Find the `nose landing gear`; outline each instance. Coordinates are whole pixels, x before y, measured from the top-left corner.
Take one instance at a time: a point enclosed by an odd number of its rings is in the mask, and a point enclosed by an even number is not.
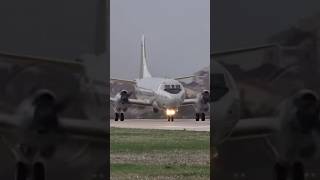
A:
[[[172,116],[168,116],[168,122],[171,122],[169,121],[173,122],[174,121],[174,117]]]

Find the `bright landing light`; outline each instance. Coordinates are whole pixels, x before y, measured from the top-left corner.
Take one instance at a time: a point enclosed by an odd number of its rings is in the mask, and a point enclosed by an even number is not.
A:
[[[171,116],[175,115],[176,111],[175,113],[175,110],[171,109],[167,109],[166,112],[167,116]]]

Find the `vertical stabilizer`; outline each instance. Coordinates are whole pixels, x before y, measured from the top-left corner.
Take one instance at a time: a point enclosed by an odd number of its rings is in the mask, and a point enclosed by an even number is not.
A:
[[[140,71],[139,78],[144,78],[151,77],[151,75],[148,69],[147,65],[146,54],[145,39],[144,35],[143,34],[141,41],[141,58]]]

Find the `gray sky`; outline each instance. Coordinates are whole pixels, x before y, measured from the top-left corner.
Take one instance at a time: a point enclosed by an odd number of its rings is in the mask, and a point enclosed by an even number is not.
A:
[[[148,63],[152,75],[157,76],[162,76],[173,77],[192,74],[204,67],[209,66],[210,38],[210,0],[115,0],[111,0],[110,7],[111,10],[110,15],[110,57],[110,77],[117,78],[134,79],[138,77],[139,71],[140,49],[140,43],[141,35],[145,33],[146,39]]]
[[[0,33],[0,51],[5,51],[14,53],[57,58],[74,59],[82,54],[91,53],[93,52],[93,48],[96,29],[97,5],[98,0],[58,0],[52,1],[30,0],[26,1],[14,0],[2,0],[0,4],[0,20],[1,24]]]
[[[239,1],[223,0],[214,0],[212,6],[213,19],[211,19],[213,27],[211,33],[213,33],[213,38],[211,42],[213,45],[215,51],[219,51],[236,48],[252,46],[264,43],[267,38],[274,34],[287,29],[296,23],[299,19],[310,16],[320,11],[320,1],[314,0],[307,1],[295,0],[262,0],[264,1],[256,0],[243,0]]]

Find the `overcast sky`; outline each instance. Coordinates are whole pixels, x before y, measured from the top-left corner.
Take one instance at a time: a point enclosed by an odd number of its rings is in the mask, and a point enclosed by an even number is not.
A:
[[[97,9],[97,0],[56,0],[52,1],[30,0],[26,1],[14,0],[1,0],[0,5],[0,20],[1,24],[0,33],[0,51],[6,51],[14,53],[57,58],[70,59],[74,60],[74,58],[78,57],[82,54],[91,53],[93,52],[93,48],[96,29]]]
[[[287,29],[296,23],[299,19],[313,15],[320,12],[320,1],[314,0],[303,1],[303,0],[258,0],[243,0],[239,1],[223,0],[214,0],[212,6],[212,12],[213,16],[212,23],[212,31],[213,37],[212,41],[214,49],[218,51],[236,48],[252,46],[259,44],[265,43],[266,39],[274,34]]]
[[[142,33],[146,34],[150,71],[154,74],[160,76],[166,75],[171,77],[190,74],[209,64],[209,0],[111,0],[111,38],[111,77],[132,79],[138,77],[140,52],[140,40]],[[37,56],[54,57],[74,60],[82,54],[92,53],[96,29],[97,9],[97,1],[89,0],[57,0],[53,1],[31,0],[26,1],[16,0],[2,0],[0,4],[0,51],[6,51],[19,54],[25,54]],[[213,17],[211,20],[213,25],[211,42],[217,50],[221,50],[233,48],[250,46],[262,43],[271,35],[286,29],[292,25],[299,19],[320,12],[320,1],[316,0],[303,1],[299,0],[265,0],[261,1],[251,0],[232,1],[228,0],[211,0]]]
[[[173,77],[193,74],[195,72],[209,65],[210,39],[210,0],[111,0],[110,4],[110,38],[111,50],[110,75],[114,78],[119,78],[134,79],[138,77],[139,71],[140,49],[140,43],[141,35],[145,34],[146,39],[148,63],[152,75],[157,76],[162,76]]]

